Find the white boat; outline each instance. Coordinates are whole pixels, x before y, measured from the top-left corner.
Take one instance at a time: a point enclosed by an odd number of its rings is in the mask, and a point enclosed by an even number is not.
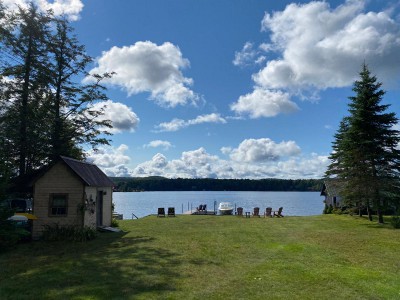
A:
[[[230,202],[221,202],[219,205],[218,209],[220,214],[223,215],[232,215],[234,207],[233,206]]]

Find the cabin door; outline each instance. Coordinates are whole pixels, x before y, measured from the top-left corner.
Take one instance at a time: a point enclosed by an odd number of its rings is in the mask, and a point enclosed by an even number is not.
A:
[[[96,211],[96,225],[98,226],[102,226],[103,224],[103,192],[101,191],[99,191],[97,196]]]

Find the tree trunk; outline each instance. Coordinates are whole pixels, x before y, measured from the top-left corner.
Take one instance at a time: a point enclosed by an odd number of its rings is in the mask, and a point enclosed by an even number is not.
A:
[[[24,80],[22,93],[21,97],[20,118],[20,127],[19,132],[20,136],[19,145],[19,175],[26,175],[27,146],[27,125],[28,109],[29,89],[31,70],[32,52],[32,48],[33,38],[30,34],[29,39],[27,53],[26,52],[24,67],[25,67],[24,74]]]
[[[378,218],[378,222],[379,224],[383,224],[384,223],[383,214],[380,208],[378,208],[377,211]]]
[[[369,222],[370,221],[374,220],[372,218],[372,213],[371,209],[369,205],[367,205],[367,210]]]

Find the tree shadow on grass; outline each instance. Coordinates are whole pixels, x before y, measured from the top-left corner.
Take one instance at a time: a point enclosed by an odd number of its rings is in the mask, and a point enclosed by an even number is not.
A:
[[[0,290],[3,299],[55,299],[130,299],[138,297],[154,297],[176,290],[176,282],[180,276],[179,269],[180,262],[179,255],[161,247],[153,237],[141,236],[128,237],[123,234],[103,233],[98,239],[84,243],[47,243],[41,242],[31,247],[29,257],[11,257],[11,260],[18,260],[21,265],[16,269],[8,269],[0,278],[4,285]],[[0,266],[4,262],[0,261]]]
[[[383,224],[378,222],[378,217],[374,215],[372,218],[372,221],[367,218],[369,217],[365,216],[360,217],[359,216],[360,220],[369,221],[361,225],[369,228],[380,229],[393,229],[392,225],[390,223],[390,218],[385,216],[384,218],[384,222]]]

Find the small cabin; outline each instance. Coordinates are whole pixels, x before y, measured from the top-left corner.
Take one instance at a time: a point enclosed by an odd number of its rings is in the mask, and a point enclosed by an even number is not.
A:
[[[342,205],[342,199],[340,195],[340,192],[343,187],[343,186],[339,180],[335,179],[325,179],[323,185],[320,196],[325,196],[325,200],[324,201],[327,206],[331,206],[335,208],[343,206]]]
[[[33,222],[32,235],[33,239],[38,239],[42,234],[45,225],[57,224],[60,226],[71,226],[82,227],[86,226],[94,228],[111,225],[112,215],[112,201],[113,183],[96,165],[66,157],[61,156],[58,162],[46,169],[33,183],[33,212],[37,219]]]

